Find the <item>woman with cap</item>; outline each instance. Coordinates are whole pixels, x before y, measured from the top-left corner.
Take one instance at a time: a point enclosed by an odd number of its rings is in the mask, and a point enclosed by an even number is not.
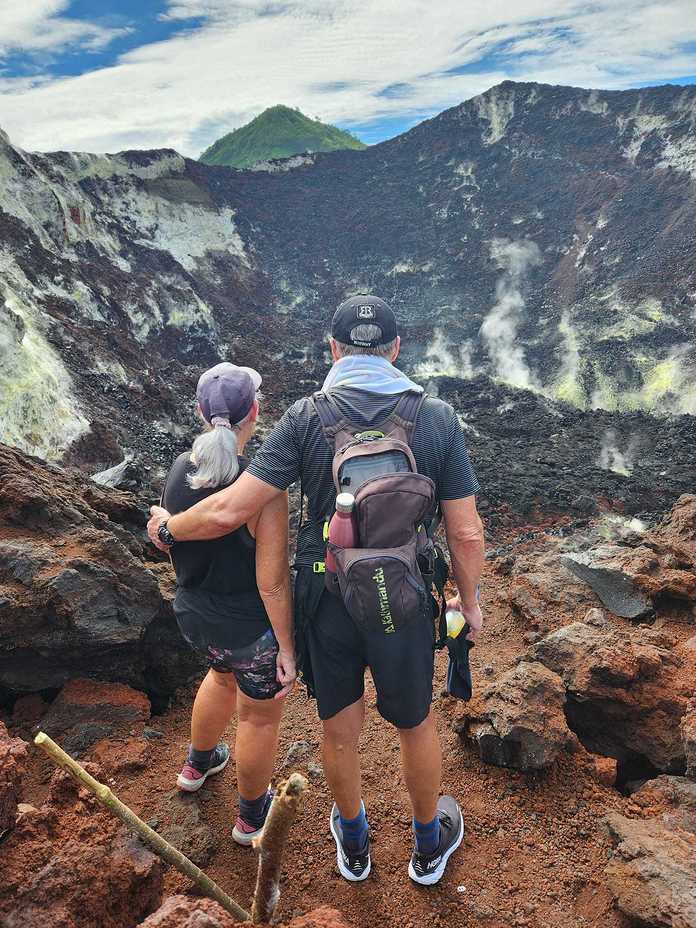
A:
[[[217,540],[175,543],[170,551],[178,582],[174,608],[179,627],[186,640],[207,659],[209,669],[194,700],[191,728],[191,747],[177,783],[183,791],[198,791],[208,777],[222,770],[229,761],[230,749],[220,738],[236,710],[238,719],[235,750],[240,808],[232,838],[247,846],[262,830],[272,797],[269,783],[273,770],[284,697],[291,690],[295,677],[288,554],[288,496],[282,493],[243,527]],[[178,456],[166,480],[162,504],[173,514],[182,511],[233,482],[247,465],[242,453],[255,428],[259,406],[257,396],[262,377],[254,370],[224,362],[203,373],[197,385],[198,411],[207,424],[207,430],[194,441],[191,451]],[[166,522],[161,531],[166,536]]]

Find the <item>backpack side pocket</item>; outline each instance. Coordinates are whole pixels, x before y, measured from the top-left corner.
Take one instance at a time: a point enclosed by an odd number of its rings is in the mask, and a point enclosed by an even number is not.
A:
[[[428,610],[428,599],[426,587],[416,561],[415,545],[411,543],[397,548],[371,549],[335,549],[335,554],[339,584],[346,609],[358,626],[366,632],[392,634],[398,630],[424,618]]]

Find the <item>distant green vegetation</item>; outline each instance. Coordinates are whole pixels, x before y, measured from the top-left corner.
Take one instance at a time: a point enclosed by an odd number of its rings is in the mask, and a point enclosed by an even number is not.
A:
[[[349,133],[305,116],[299,111],[280,104],[267,109],[248,124],[221,137],[201,155],[200,160],[207,164],[247,168],[259,161],[277,158],[284,158],[304,152],[322,152],[343,149],[362,149],[367,146]]]

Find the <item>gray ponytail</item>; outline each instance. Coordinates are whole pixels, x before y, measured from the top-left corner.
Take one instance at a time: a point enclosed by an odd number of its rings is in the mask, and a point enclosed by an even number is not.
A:
[[[221,417],[214,417],[211,423],[213,427],[197,437],[192,445],[192,459],[196,466],[195,473],[188,475],[188,482],[192,489],[213,488],[229,485],[237,477],[239,470],[237,432],[228,420]]]

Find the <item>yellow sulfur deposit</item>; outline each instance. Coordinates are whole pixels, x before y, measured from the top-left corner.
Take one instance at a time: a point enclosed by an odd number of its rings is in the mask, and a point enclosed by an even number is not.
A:
[[[681,381],[681,366],[679,361],[675,356],[655,365],[646,377],[644,387],[642,392],[648,404],[653,403],[668,393],[677,391]]]
[[[5,303],[5,311],[0,319],[0,435],[3,442],[40,456],[48,460],[57,460],[68,445],[88,429],[89,423],[80,412],[73,394],[70,376],[56,353],[15,298],[9,297]]]

